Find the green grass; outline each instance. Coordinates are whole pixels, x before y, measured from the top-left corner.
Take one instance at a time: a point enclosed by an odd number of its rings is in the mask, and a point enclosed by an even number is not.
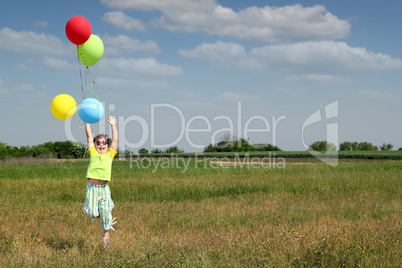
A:
[[[118,219],[116,231],[111,234],[111,248],[105,251],[101,246],[101,228],[99,222],[88,225],[92,221],[81,212],[86,182],[84,178],[88,162],[82,161],[10,166],[0,166],[0,267],[143,267],[251,267],[276,266],[280,267],[319,266],[331,267],[348,266],[377,267],[397,267],[402,265],[400,243],[402,222],[401,211],[402,161],[376,161],[354,162],[342,161],[336,168],[320,163],[287,164],[283,166],[220,166],[205,159],[195,161],[186,159],[142,160],[134,161],[115,161],[113,165],[113,178],[110,185],[115,206],[113,213]]]

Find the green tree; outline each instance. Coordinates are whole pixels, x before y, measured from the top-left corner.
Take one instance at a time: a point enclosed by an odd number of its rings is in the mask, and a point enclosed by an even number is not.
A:
[[[203,152],[217,152],[216,147],[211,144],[210,144],[205,147]]]
[[[165,150],[165,153],[184,153],[184,150],[183,149],[179,149],[177,146],[173,146]]]
[[[56,156],[58,158],[81,158],[84,154],[85,149],[85,145],[77,142],[67,141],[58,141],[53,143],[53,152]]]
[[[342,143],[341,143],[339,147],[339,150],[342,151],[355,151],[359,150],[359,143],[357,142],[350,142],[346,141]]]
[[[33,145],[31,148],[31,155],[34,157],[42,156],[43,157],[48,157],[52,156],[53,152],[43,144],[39,144],[41,145]]]
[[[30,146],[20,146],[20,147],[17,151],[16,149],[16,154],[13,156],[18,157],[22,157],[31,156],[31,150]],[[15,148],[17,148],[16,146]]]
[[[393,149],[393,145],[391,144],[389,144],[383,143],[381,147],[380,145],[380,150],[383,151],[389,151]]]
[[[343,142],[342,142],[339,147],[339,150],[342,151],[353,151],[352,143],[347,141]]]
[[[348,142],[346,141],[342,143],[341,142],[339,150],[342,151],[365,151],[376,150],[376,148],[372,143],[366,142],[359,142],[361,143],[355,142]]]
[[[252,151],[280,151],[282,150],[278,147],[270,144],[253,144],[252,147]]]
[[[34,157],[43,156],[49,156],[53,155],[59,158],[75,158],[82,157],[85,151],[85,145],[81,143],[77,142],[67,141],[60,141],[56,142],[48,142],[44,144],[39,145],[29,146],[11,147],[4,143],[0,143],[0,158],[9,157],[23,157],[30,156]]]
[[[162,153],[162,150],[161,150],[157,148],[154,149],[150,151],[152,152],[150,153],[154,154],[158,154]]]
[[[142,148],[137,152],[141,155],[144,155],[149,153],[149,151],[147,149],[143,148]]]
[[[253,151],[251,150],[253,149],[251,144],[250,141],[243,138],[241,138],[236,141],[238,143],[240,151],[245,152]]]
[[[227,141],[222,141],[218,142],[215,146],[214,145],[216,152],[223,152],[227,149],[229,142]]]
[[[224,140],[214,145],[210,144],[204,147],[204,152],[241,152],[262,151],[281,151],[281,149],[276,146],[269,144],[256,144],[252,145],[250,141],[243,138],[239,138],[241,139],[231,140]]]
[[[313,142],[309,147],[311,150],[318,151],[336,151],[336,145],[332,143],[330,143],[326,141],[315,141],[317,142]]]
[[[371,151],[375,150],[375,148],[373,144],[368,142],[360,142],[358,145],[358,149],[356,150],[363,151]]]
[[[7,145],[7,143],[0,143],[0,159],[2,159],[6,157],[11,156],[11,146]]]

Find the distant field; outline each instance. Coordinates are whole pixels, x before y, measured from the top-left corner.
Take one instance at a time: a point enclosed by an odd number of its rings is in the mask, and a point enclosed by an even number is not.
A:
[[[173,155],[179,157],[206,158],[236,158],[247,157],[251,158],[256,157],[297,158],[314,158],[316,157],[307,151],[273,151],[271,152],[258,151],[254,152],[222,152],[200,153],[188,153],[166,154],[165,153],[159,154],[148,154],[142,156],[151,157],[168,157]],[[329,152],[326,154],[322,154],[322,157],[333,157],[341,159],[374,159],[397,160],[402,160],[402,149],[397,151],[345,151]]]
[[[47,161],[22,165],[0,165],[0,267],[247,267],[318,267],[360,266],[365,267],[401,267],[402,194],[402,161],[343,159],[336,168],[314,161],[286,161],[282,164],[272,163],[268,165],[233,165],[223,166],[209,158],[193,160],[184,158],[159,159],[155,158],[133,159],[124,161],[115,161],[113,165],[113,178],[110,185],[115,206],[113,213],[118,219],[116,231],[111,234],[111,248],[105,251],[101,245],[101,232],[99,221],[89,225],[91,220],[81,212],[86,182],[84,178],[88,160],[55,162]]]

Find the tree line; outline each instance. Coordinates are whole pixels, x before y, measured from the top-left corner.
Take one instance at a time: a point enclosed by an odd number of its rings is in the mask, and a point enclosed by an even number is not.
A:
[[[19,147],[11,146],[5,143],[0,143],[0,159],[3,159],[7,157],[34,157],[57,158],[81,158],[85,155],[86,146],[81,143],[69,141],[57,141],[55,142],[47,142],[43,144],[30,146],[23,146]]]
[[[156,148],[152,150],[151,149],[151,154],[162,154],[162,153],[166,154],[175,153],[184,153],[184,150],[179,148],[177,147],[179,146],[172,146],[164,150],[163,150]],[[147,149],[143,148],[142,148],[138,151],[139,155],[144,155],[149,154],[149,151]]]
[[[228,139],[221,141],[218,143],[213,145],[211,144],[207,145],[204,149],[204,153],[209,152],[242,152],[265,151],[282,151],[281,149],[276,146],[269,144],[252,144],[250,141],[243,138],[238,138],[240,139]]]
[[[230,138],[226,138],[226,139],[216,144],[211,144],[207,145],[204,149],[204,153],[211,152],[242,152],[265,151],[283,151],[276,146],[269,144],[251,144],[250,141],[243,138],[236,139]],[[344,141],[339,146],[339,151],[391,151],[394,147],[393,145],[388,143],[384,143],[380,146],[375,146],[369,142],[354,142]],[[334,144],[326,141],[314,141],[309,147],[310,150],[319,151],[336,151],[338,147]],[[398,149],[402,151],[402,147]]]
[[[384,143],[380,146],[375,146],[371,143],[366,141],[367,142],[354,142],[344,141],[346,142],[342,142],[339,146],[339,151],[380,151],[378,150],[385,151],[389,151],[393,149],[394,147],[393,145],[388,143]],[[317,141],[312,143],[309,147],[311,150],[318,151],[336,151],[337,149],[336,145],[332,143],[330,143],[326,141]],[[402,147],[398,149],[398,150],[402,150]]]
[[[68,159],[83,158],[86,154],[86,145],[78,142],[66,141],[57,141],[55,142],[47,142],[43,144],[30,146],[23,146],[19,147],[11,146],[6,143],[0,143],[0,159],[3,159],[7,157],[38,157]],[[251,144],[250,141],[243,138],[237,139],[227,139],[215,144],[210,144],[205,147],[203,153],[224,152],[246,152],[269,151],[283,151],[276,146],[269,144]],[[384,143],[380,146],[375,146],[369,142],[354,142],[344,141],[339,146],[339,151],[391,151],[394,147],[392,144]],[[336,151],[337,149],[335,144],[324,141],[317,141],[310,144],[310,149],[316,151]],[[150,151],[151,154],[168,153],[184,153],[184,150],[177,147],[177,146],[173,146],[164,150],[156,148]],[[148,149],[142,148],[137,152],[141,155],[145,155],[149,153]],[[124,154],[131,154],[127,149]],[[401,146],[398,150],[402,150]]]

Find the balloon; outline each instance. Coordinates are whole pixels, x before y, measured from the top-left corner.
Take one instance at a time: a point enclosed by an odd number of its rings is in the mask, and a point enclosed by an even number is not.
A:
[[[100,121],[104,114],[104,108],[102,104],[97,99],[91,98],[84,98],[86,99],[82,100],[78,107],[78,114],[81,119],[82,120],[86,123],[92,124],[97,122]]]
[[[90,38],[89,38],[84,44],[77,46],[77,53],[80,60],[84,65],[88,67],[93,65],[98,62],[101,57],[102,57],[104,49],[103,43],[102,41],[98,36],[91,34]]]
[[[91,32],[91,26],[89,22],[85,17],[79,16],[73,16],[67,23],[65,27],[65,31],[68,38],[71,42],[77,45],[80,45],[84,43],[90,38]]]
[[[50,106],[53,116],[60,120],[66,120],[70,118],[75,114],[76,110],[76,103],[74,99],[74,98],[67,94],[60,94],[53,99]]]

